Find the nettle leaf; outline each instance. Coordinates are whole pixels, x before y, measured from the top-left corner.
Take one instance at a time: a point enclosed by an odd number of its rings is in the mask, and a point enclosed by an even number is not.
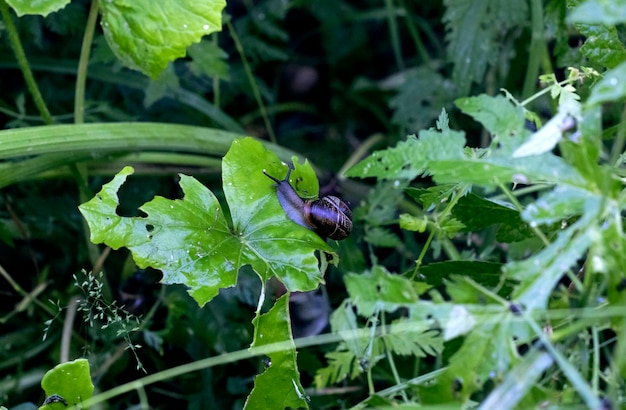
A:
[[[392,275],[384,268],[380,266],[375,266],[370,273],[364,274],[347,274],[344,279],[348,293],[352,302],[357,308],[359,314],[365,317],[370,317],[375,311],[384,310],[388,312],[392,312],[404,305],[417,302],[417,294],[410,280],[398,275]]]
[[[385,344],[390,350],[399,355],[410,355],[414,357],[418,357],[435,356],[443,350],[443,339],[439,336],[439,331],[432,329],[426,321],[412,321],[407,318],[400,318],[392,323],[388,330],[383,337]]]
[[[80,403],[90,398],[93,394],[94,388],[90,375],[90,367],[87,359],[78,359],[73,361],[60,364],[47,372],[42,378],[41,385],[46,394],[46,398],[55,395],[61,398],[66,402],[65,406],[73,406],[77,405],[80,409]],[[63,407],[59,404],[53,403],[40,407],[40,409],[58,409]]]
[[[232,224],[227,220],[221,206],[213,193],[192,177],[181,175],[180,184],[184,197],[174,200],[158,197],[138,208],[147,215],[143,217],[123,217],[116,214],[119,188],[133,171],[129,166],[125,168],[92,199],[79,207],[90,228],[92,243],[104,243],[114,249],[126,247],[130,250],[136,263],[140,268],[151,267],[163,271],[163,283],[182,283],[189,287],[189,292],[201,306],[211,300],[222,288],[234,286],[239,268],[249,264],[264,282],[276,275],[289,291],[313,290],[323,281],[315,251],[322,251],[333,257],[333,251],[319,236],[289,219],[279,204],[272,182],[262,172],[264,166],[269,174],[280,177],[286,173],[286,167],[259,142],[251,138],[235,140],[222,162],[224,193],[230,208]],[[297,178],[302,174],[301,167],[312,173],[310,165],[298,166],[292,175]]]
[[[436,72],[430,69],[424,68],[419,68],[408,75],[401,84],[398,85],[398,93],[390,101],[389,105],[394,111],[392,118],[393,123],[403,127],[411,134],[427,127],[435,119],[440,115],[441,107],[448,103],[453,96],[455,91],[452,82],[446,79]]]
[[[14,9],[18,16],[29,15],[40,15],[44,17],[53,12],[55,12],[65,7],[72,0],[41,0],[37,1],[27,0],[7,0],[7,3]]]
[[[249,410],[266,410],[271,402],[272,407],[283,409],[288,408],[309,408],[300,381],[300,375],[296,365],[296,351],[291,334],[290,320],[288,305],[288,294],[285,294],[275,302],[274,306],[266,313],[254,319],[254,325],[257,330],[252,347],[258,347],[278,343],[285,344],[286,349],[268,354],[270,364],[263,373],[256,376],[254,380],[254,386],[246,401],[244,409]]]
[[[525,117],[524,110],[521,106],[516,106],[504,96],[499,96],[493,97],[482,94],[478,96],[457,99],[454,104],[465,113],[471,116],[478,121],[492,134],[500,137],[504,137],[517,134],[523,130]]]
[[[489,64],[494,64],[498,51],[502,49],[502,42],[505,37],[511,42],[515,37],[508,32],[513,28],[523,24],[527,18],[527,2],[512,2],[505,0],[444,0],[446,10],[443,18],[447,32],[446,39],[449,44],[447,48],[448,58],[454,65],[452,76],[455,82],[460,87],[460,94],[467,94],[472,82],[481,80]]]
[[[188,55],[193,59],[189,64],[190,71],[198,77],[205,76],[223,79],[228,79],[229,75],[227,62],[225,61],[229,55],[216,44],[210,41],[203,41],[196,44],[192,44],[188,49]]]
[[[626,22],[626,1],[622,0],[586,0],[576,7],[570,14],[568,18],[569,22],[577,23],[598,24],[603,24],[609,26],[621,23]]]
[[[420,130],[419,137],[409,136],[406,141],[401,142],[395,147],[375,152],[348,170],[345,175],[362,178],[373,177],[395,179],[405,179],[410,180],[425,172],[429,165],[430,161],[448,159],[461,159],[465,156],[463,149],[465,142],[464,133],[450,130],[438,131],[431,130]]]
[[[182,0],[175,2],[163,2],[155,3],[148,0],[110,0],[100,2],[102,17],[101,24],[108,43],[115,54],[124,64],[154,78],[172,61],[186,55],[186,50],[192,43],[199,42],[203,36],[221,30],[222,22],[221,13],[225,5],[225,0],[209,0],[200,2],[193,0]]]
[[[498,203],[478,196],[471,193],[459,199],[451,214],[465,225],[464,232],[477,231],[486,228],[495,224],[499,225],[498,234],[504,234],[512,231],[516,231],[520,240],[534,235],[528,224],[523,221],[518,211],[510,205],[505,203]]]
[[[580,48],[580,52],[591,61],[610,69],[615,67],[626,60],[626,47],[619,37],[617,30],[614,26],[598,25],[576,24],[575,26],[582,35],[585,36],[585,42]]]

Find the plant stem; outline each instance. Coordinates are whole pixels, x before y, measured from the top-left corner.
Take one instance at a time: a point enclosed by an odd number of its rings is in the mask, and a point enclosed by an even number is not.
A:
[[[626,131],[626,105],[624,105],[619,125],[617,131],[616,136],[611,149],[611,154],[609,162],[612,166],[617,167],[620,165],[620,157],[623,151],[625,139]]]
[[[397,66],[400,71],[404,70],[404,63],[402,57],[401,43],[400,42],[397,21],[395,15],[395,8],[392,0],[385,0],[386,17],[387,19],[391,42],[392,47]]]
[[[52,124],[53,120],[37,85],[29,65],[16,28],[7,4],[4,0],[0,0],[0,11],[9,36],[9,41],[12,47],[28,88],[33,98],[35,104],[45,124]]]
[[[84,123],[85,90],[90,54],[98,12],[98,0],[92,0],[85,28],[77,72],[75,91],[74,110],[74,123],[80,124]]]
[[[348,159],[337,173],[337,177],[340,181],[346,179],[344,173],[364,157],[371,148],[379,142],[384,139],[384,135],[380,133],[377,133],[370,136],[352,153]]]
[[[534,92],[539,70],[540,61],[545,47],[544,30],[543,5],[541,0],[531,0],[530,3],[532,27],[531,42],[529,46],[529,56],[522,93],[522,98],[528,98]]]
[[[276,143],[276,138],[264,104],[258,87],[256,83],[250,66],[248,62],[242,45],[232,23],[228,20],[226,24],[230,33],[236,48],[240,56],[247,77],[253,93],[262,115],[266,129],[268,133],[269,139],[272,143]]]

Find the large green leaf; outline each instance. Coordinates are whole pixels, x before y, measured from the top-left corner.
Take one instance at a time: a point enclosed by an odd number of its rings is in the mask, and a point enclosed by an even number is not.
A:
[[[7,0],[7,2],[16,12],[18,16],[26,15],[29,14],[46,16],[51,13],[59,10],[65,7],[72,0],[41,0],[37,1],[27,0]]]
[[[257,330],[253,344],[254,347],[269,345],[275,343],[285,343],[285,349],[269,354],[268,368],[254,379],[254,387],[247,399],[244,409],[249,410],[274,408],[278,409],[293,408],[308,408],[296,363],[296,351],[291,334],[287,294],[278,299],[270,311],[255,319],[254,323]]]
[[[85,359],[77,359],[77,360],[60,364],[47,372],[42,379],[41,384],[46,394],[47,398],[55,397],[66,402],[70,406],[78,405],[80,409],[80,403],[88,399],[92,396],[94,390],[94,386],[91,380],[89,362]],[[64,408],[61,401],[49,400],[52,402],[39,408],[41,409],[57,409]]]
[[[100,3],[102,14],[102,27],[107,40],[112,50],[123,63],[154,78],[174,59],[185,56],[186,50],[192,43],[199,42],[203,36],[221,30],[221,13],[225,5],[225,0],[208,0],[204,1],[186,0],[152,2],[148,0],[107,0]]]
[[[91,230],[91,240],[95,243],[103,243],[115,249],[126,247],[131,251],[137,265],[143,268],[149,266],[163,271],[163,283],[182,283],[188,286],[190,293],[201,306],[211,300],[221,288],[234,286],[239,268],[249,263],[264,282],[274,274],[281,280],[289,291],[303,291],[315,289],[323,280],[315,253],[318,249],[332,254],[332,249],[315,233],[292,222],[283,211],[275,194],[273,184],[262,172],[266,168],[268,173],[280,177],[287,171],[275,155],[253,138],[245,138],[234,141],[222,163],[224,190],[232,218],[232,225],[227,219],[219,202],[209,190],[192,177],[181,175],[180,185],[184,195],[182,199],[173,200],[157,197],[140,207],[145,217],[125,217],[117,215],[116,210],[119,202],[117,192],[126,179],[134,171],[129,166],[124,169],[93,198],[79,207]],[[294,178],[304,174],[299,168],[304,168],[309,174],[313,171],[308,164],[299,167],[297,163]]]

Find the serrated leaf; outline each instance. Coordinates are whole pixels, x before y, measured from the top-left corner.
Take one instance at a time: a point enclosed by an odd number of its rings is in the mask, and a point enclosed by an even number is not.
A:
[[[354,354],[350,351],[334,351],[328,353],[325,355],[328,361],[328,366],[321,368],[316,372],[315,379],[315,386],[319,389],[323,388],[331,384],[337,383],[342,381],[346,378],[353,379],[360,374],[359,368],[356,364],[356,359]]]
[[[454,66],[452,75],[455,82],[460,87],[460,94],[467,94],[472,82],[481,81],[488,65],[495,63],[496,51],[502,49],[503,34],[510,28],[523,23],[527,18],[527,2],[512,2],[505,0],[444,0],[446,9],[443,19],[446,26],[446,39],[448,43],[447,52],[449,61],[453,62]]]
[[[163,283],[183,283],[189,287],[189,292],[199,304],[203,305],[214,297],[221,288],[234,286],[239,268],[249,263],[264,282],[275,274],[289,291],[313,290],[323,281],[315,254],[318,249],[333,255],[332,249],[316,234],[290,220],[280,206],[271,180],[262,173],[264,164],[269,174],[278,175],[285,170],[276,156],[250,137],[234,141],[222,162],[225,197],[230,206],[231,228],[218,201],[208,189],[191,177],[181,175],[180,185],[184,195],[183,199],[171,200],[159,196],[139,208],[146,217],[123,217],[116,214],[118,203],[117,192],[124,181],[133,171],[130,167],[125,168],[92,199],[79,207],[91,230],[91,240],[95,243],[105,243],[115,249],[125,246],[130,250],[137,265],[142,268],[149,266],[163,271]],[[296,165],[295,178],[300,174],[299,168],[311,168]]]
[[[155,79],[169,63],[177,58],[185,56],[186,50],[192,43],[199,42],[203,36],[221,30],[221,13],[225,5],[225,0],[209,0],[200,2],[193,0],[183,0],[175,2],[161,2],[157,4],[147,0],[109,0],[100,3],[102,18],[101,24],[108,43],[115,54],[128,67],[138,70]]]
[[[461,160],[439,160],[430,162],[429,168],[434,178],[437,183],[469,183],[491,188],[500,184],[506,184],[514,182],[527,184],[538,182],[559,183],[577,186],[585,186],[585,180],[575,169],[560,158],[549,153],[520,158],[511,158],[510,148],[501,148],[493,151],[492,155],[479,158],[465,158]]]
[[[404,81],[398,85],[398,93],[391,99],[389,104],[393,111],[392,122],[404,128],[410,133],[415,133],[431,124],[440,114],[442,106],[449,103],[455,91],[453,84],[438,73],[426,68],[419,68],[406,77]]]
[[[618,100],[626,96],[626,81],[624,80],[626,77],[626,61],[616,67],[604,73],[602,79],[594,85],[586,102],[587,105],[599,104]]]
[[[410,355],[414,357],[424,357],[428,355],[435,356],[443,350],[443,340],[440,336],[439,332],[432,329],[426,321],[412,321],[405,318],[400,318],[392,323],[385,335],[383,337],[386,347],[398,355]]]
[[[570,14],[568,18],[568,22],[577,23],[598,24],[613,25],[626,22],[626,1],[622,0],[587,0],[574,9]]]
[[[580,48],[580,53],[586,57],[592,62],[599,64],[610,69],[615,67],[626,60],[626,48],[620,39],[617,30],[614,26],[596,25],[577,24],[576,27],[585,37],[585,42]]]
[[[410,180],[425,172],[429,165],[430,161],[446,159],[460,159],[464,157],[463,148],[465,141],[464,133],[450,130],[440,132],[433,130],[421,130],[418,137],[410,136],[404,141],[389,149],[375,152],[348,170],[345,175],[363,178],[372,177]]]
[[[521,106],[515,106],[505,97],[500,95],[493,97],[482,94],[475,97],[462,98],[455,100],[455,105],[466,114],[471,116],[478,121],[492,134],[499,137],[505,137],[517,134],[523,130],[525,117],[524,110]]]
[[[263,373],[256,376],[254,380],[254,387],[247,398],[244,409],[249,410],[265,410],[269,407],[278,408],[308,408],[296,363],[296,351],[291,334],[290,321],[288,307],[288,294],[285,294],[275,302],[274,306],[266,313],[254,319],[254,324],[257,329],[252,347],[257,347],[280,343],[285,344],[285,349],[268,354],[270,364]]]
[[[402,242],[398,236],[387,229],[380,227],[374,227],[367,230],[366,234],[364,239],[373,246],[393,248],[402,246]]]
[[[41,0],[37,1],[27,0],[7,0],[7,2],[15,11],[18,16],[29,15],[40,15],[44,17],[53,12],[55,12],[65,7],[72,0]]]
[[[381,266],[375,266],[370,273],[357,275],[358,274],[347,274],[345,277],[346,288],[354,305],[357,307],[359,314],[365,317],[370,317],[376,310],[384,310],[388,312],[392,312],[399,308],[400,306],[413,303],[417,300],[417,295],[411,283],[408,279],[398,275],[393,275],[388,272]]]
[[[457,184],[443,184],[430,187],[425,189],[423,188],[408,188],[404,191],[411,197],[423,206],[424,210],[428,211],[432,211],[438,206],[447,203],[451,195],[455,193],[457,189]]]
[[[45,374],[41,381],[41,385],[46,394],[46,397],[57,395],[67,402],[68,406],[78,405],[80,408],[80,403],[90,398],[93,394],[94,388],[90,375],[90,367],[87,359],[76,359],[76,360],[59,364]],[[43,405],[40,409],[57,409],[62,406],[52,403],[47,405]]]
[[[199,43],[191,45],[187,51],[192,60],[189,64],[189,67],[193,74],[197,76],[205,76],[222,79],[228,79],[229,75],[228,70],[228,65],[225,60],[228,58],[228,54],[215,43],[208,41],[203,41]]]
[[[480,197],[474,194],[470,193],[460,199],[452,210],[452,215],[461,221],[465,226],[466,231],[475,231],[483,229],[492,225],[506,223],[511,225],[522,224],[523,222],[518,211],[509,204],[499,203]]]

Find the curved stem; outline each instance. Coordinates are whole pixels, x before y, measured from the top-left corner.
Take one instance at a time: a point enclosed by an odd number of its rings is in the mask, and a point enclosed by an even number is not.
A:
[[[75,90],[74,111],[74,122],[80,124],[84,122],[85,88],[91,47],[93,39],[98,12],[98,0],[92,0],[91,6],[86,24],[81,50],[77,74]]]
[[[227,21],[226,23],[236,48],[240,56],[247,77],[256,101],[261,112],[268,135],[271,142],[276,143],[276,138],[271,123],[270,123],[266,108],[264,104],[258,87],[256,83],[250,66],[246,58],[244,50],[239,38],[231,22]]]
[[[530,0],[532,28],[531,41],[529,48],[529,56],[522,94],[522,98],[528,98],[534,91],[538,76],[541,59],[544,49],[544,28],[543,5],[541,0]]]
[[[0,14],[1,14],[9,36],[9,40],[23,75],[28,88],[33,98],[35,104],[45,124],[51,124],[53,121],[50,113],[40,92],[29,65],[10,12],[7,4],[4,0],[0,0]]]

